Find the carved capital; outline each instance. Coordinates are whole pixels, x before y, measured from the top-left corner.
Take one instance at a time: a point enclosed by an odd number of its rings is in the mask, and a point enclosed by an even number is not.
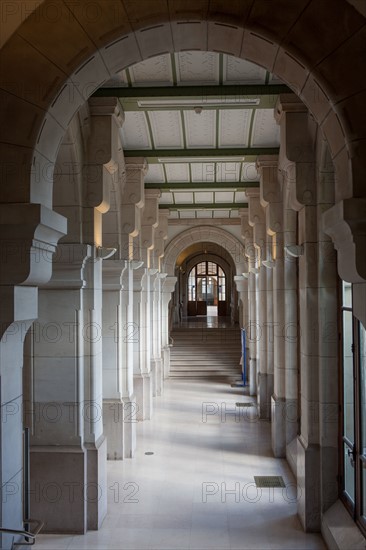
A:
[[[67,233],[67,220],[62,216],[40,204],[1,204],[0,209],[0,285],[19,285],[38,286],[48,282],[52,274],[52,262],[58,240]]]
[[[352,198],[340,201],[323,213],[322,219],[324,232],[332,238],[334,246],[337,251],[338,273],[343,280],[354,283],[366,282],[366,198]]]

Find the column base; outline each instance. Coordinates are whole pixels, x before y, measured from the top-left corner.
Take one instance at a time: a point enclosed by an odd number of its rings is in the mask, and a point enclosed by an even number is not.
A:
[[[298,406],[298,399],[286,399],[286,440],[288,445],[295,439],[296,439],[299,433],[299,429]]]
[[[134,374],[134,390],[136,402],[137,412],[137,420],[139,421],[148,420],[152,418],[152,392],[151,373],[144,373],[142,374]]]
[[[284,458],[286,455],[286,402],[285,398],[279,398],[274,395],[271,398],[271,424],[272,448],[275,458]]]
[[[152,383],[153,395],[154,397],[162,395],[163,383],[163,377],[162,358],[151,358],[151,369]]]
[[[155,397],[156,397],[157,393],[157,376],[155,359],[151,359],[150,362],[151,383],[152,391],[152,396]]]
[[[298,436],[297,441],[297,474],[298,496],[298,515],[302,524],[304,531],[309,532],[319,532],[321,528],[320,480],[320,447],[317,445],[306,445],[302,438]]]
[[[104,519],[107,513],[107,471],[106,467],[107,453],[107,441],[104,435],[94,444],[86,444],[87,454],[87,480],[88,478],[86,493],[85,497],[87,501],[87,528],[90,530],[98,530],[101,526]]]
[[[124,432],[125,428],[124,419],[124,403],[118,399],[115,400],[111,399],[103,399],[103,430],[106,437],[107,445],[107,460],[122,460],[124,456]]]
[[[157,358],[156,360],[155,358],[156,366],[156,373],[157,383],[156,392],[157,396],[161,396],[163,392],[163,373],[164,375],[163,366],[163,362],[162,358]]]
[[[124,436],[123,440],[124,450],[123,454],[124,458],[132,458],[135,456],[136,448],[136,425],[138,421],[137,416],[137,403],[134,394],[132,397],[123,397],[124,421]]]
[[[85,534],[87,529],[87,501],[86,497],[87,481],[87,454],[84,449],[76,447],[37,446],[31,447],[30,458],[31,476],[30,493],[32,517],[39,518],[44,522],[43,533],[62,534]],[[103,492],[106,492],[103,485]]]
[[[170,348],[171,347],[167,346],[162,349],[163,369],[163,378],[164,380],[169,378],[170,374]]]
[[[249,363],[249,394],[252,396],[256,395],[257,391],[257,363],[255,358],[250,358]]]
[[[263,373],[258,373],[258,381],[259,379],[258,388],[258,395],[259,417],[262,419],[271,419],[271,401],[273,390],[273,383],[274,379],[273,374]]]

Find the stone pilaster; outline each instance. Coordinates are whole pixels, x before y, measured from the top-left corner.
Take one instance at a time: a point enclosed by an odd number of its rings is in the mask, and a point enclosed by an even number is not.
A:
[[[283,221],[282,178],[278,171],[278,157],[263,156],[258,158],[257,164],[260,172],[260,190],[261,204],[265,209],[267,240],[267,257],[263,264],[267,271],[267,323],[268,329],[267,333],[268,373],[273,373],[273,382],[271,400],[271,410],[272,448],[275,456],[283,458],[286,454],[286,405],[285,382],[285,361],[284,350],[285,346],[284,331],[285,324],[284,317],[285,313],[284,294],[284,265],[283,242]]]
[[[121,460],[124,456],[124,409],[122,400],[123,392],[122,366],[123,362],[123,347],[126,334],[123,327],[122,316],[123,301],[122,296],[122,279],[124,271],[128,268],[128,261],[108,259],[103,261],[103,340],[103,419],[104,429],[107,439],[107,458],[111,460]]]
[[[143,210],[141,225],[141,259],[144,263],[146,270],[145,290],[146,296],[146,312],[144,316],[146,324],[146,352],[146,360],[148,365],[149,381],[151,384],[151,390],[152,396],[155,396],[157,391],[157,366],[154,357],[156,346],[154,343],[154,320],[156,317],[155,306],[156,308],[155,281],[158,269],[153,267],[154,263],[154,257],[153,253],[155,244],[155,231],[159,223],[158,204],[158,200],[160,196],[160,190],[154,189],[145,190],[145,204]],[[150,414],[153,412],[151,408]]]
[[[319,368],[319,421],[320,459],[321,513],[323,514],[338,500],[338,464],[339,454],[338,450],[339,438],[339,400],[338,385],[330,382],[338,379],[339,365],[339,353],[338,326],[337,319],[339,308],[337,297],[339,284],[337,269],[336,255],[333,244],[329,236],[325,234],[322,219],[323,213],[334,204],[334,170],[327,144],[319,140],[317,146],[318,152],[317,161],[317,206],[318,228],[318,312],[319,330],[318,334]],[[366,301],[364,297],[361,301],[356,297],[355,303],[359,302],[365,308]]]
[[[0,386],[1,408],[0,457],[2,468],[2,504],[0,508],[0,524],[13,529],[23,529],[23,480],[23,412],[32,411],[32,404],[23,380],[32,377],[32,364],[23,365],[24,340],[33,322],[38,317],[38,300],[37,285],[48,282],[52,272],[52,257],[55,252],[58,240],[66,233],[66,220],[58,214],[38,204],[2,204],[0,208],[0,302],[0,344],[1,366]],[[10,537],[2,536],[2,543],[6,548],[7,541]],[[58,330],[58,325],[52,329]]]
[[[251,189],[246,190],[249,204],[248,219],[249,225],[253,226],[253,244],[256,250],[258,260],[256,270],[256,293],[257,317],[256,321],[258,330],[257,341],[257,375],[258,387],[257,391],[259,411],[260,418],[268,419],[270,415],[270,397],[268,393],[267,348],[267,326],[266,322],[267,308],[267,275],[266,270],[262,264],[263,259],[266,258],[266,222],[264,214],[264,210],[260,202],[260,193],[259,189]]]
[[[135,324],[133,360],[134,391],[136,402],[136,410],[137,420],[141,420],[150,419],[152,414],[152,392],[150,362],[151,347],[150,338],[150,329],[149,286],[149,276],[145,267],[140,266],[133,272],[134,294],[133,300],[134,310],[134,324]]]
[[[61,244],[53,264],[53,277],[46,287],[39,290],[39,318],[33,328],[30,338],[32,370],[33,400],[28,406],[33,412],[29,420],[32,427],[31,446],[31,506],[36,517],[44,517],[47,532],[85,532],[88,526],[88,503],[84,498],[84,488],[88,483],[88,444],[102,412],[85,388],[85,379],[90,380],[90,359],[92,350],[87,354],[86,347],[99,339],[100,326],[84,306],[84,297],[86,290],[86,278],[88,274],[88,260],[92,257],[94,249],[91,245]],[[58,518],[51,503],[40,496],[51,482],[60,488],[60,498],[57,503],[58,507],[65,511],[65,519]],[[70,506],[70,488],[73,492],[73,501]]]
[[[123,286],[122,295],[122,300],[121,321],[123,329],[122,360],[122,399],[125,416],[124,427],[124,458],[131,458],[134,456],[136,447],[136,425],[137,421],[136,412],[136,407],[133,384],[133,362],[134,340],[138,327],[134,320],[133,297],[133,261],[129,261],[126,269],[123,274],[122,282]]]
[[[248,323],[246,327],[247,339],[249,350],[248,363],[249,361],[249,391],[252,396],[257,394],[257,343],[259,331],[258,332],[256,309],[256,275],[258,262],[257,253],[253,243],[253,229],[248,222],[248,216],[242,216],[241,229],[242,234],[245,244],[245,254],[247,258],[248,271],[244,273],[248,278]]]
[[[177,281],[177,277],[167,276],[163,281],[162,287],[161,312],[161,344],[162,348],[163,370],[163,378],[165,379],[169,378],[170,368],[170,353],[169,330],[169,321],[170,303]]]
[[[142,213],[144,205],[144,179],[148,169],[146,159],[142,158],[132,158],[126,157],[125,162],[126,176],[122,199],[121,212],[121,257],[130,260],[140,260],[141,223]]]

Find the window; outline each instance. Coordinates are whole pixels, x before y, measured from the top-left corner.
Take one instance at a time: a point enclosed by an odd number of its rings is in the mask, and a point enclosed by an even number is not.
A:
[[[201,262],[193,267],[188,278],[188,301],[205,301],[209,305],[217,305],[219,301],[226,301],[226,277],[223,269],[213,262]]]
[[[342,281],[342,382],[341,387],[342,391],[341,398],[342,405],[341,426],[341,452],[340,461],[341,497],[349,511],[364,532],[366,531],[366,331],[360,322],[353,316],[352,307],[352,285]]]

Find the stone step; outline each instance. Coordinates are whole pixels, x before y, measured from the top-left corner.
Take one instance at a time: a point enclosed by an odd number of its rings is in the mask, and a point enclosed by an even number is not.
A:
[[[171,334],[173,345],[171,348],[170,361],[170,377],[177,379],[193,378],[226,380],[235,381],[241,379],[241,368],[239,363],[241,356],[241,337],[239,329],[204,329],[200,328],[194,329],[182,329],[174,330]]]

